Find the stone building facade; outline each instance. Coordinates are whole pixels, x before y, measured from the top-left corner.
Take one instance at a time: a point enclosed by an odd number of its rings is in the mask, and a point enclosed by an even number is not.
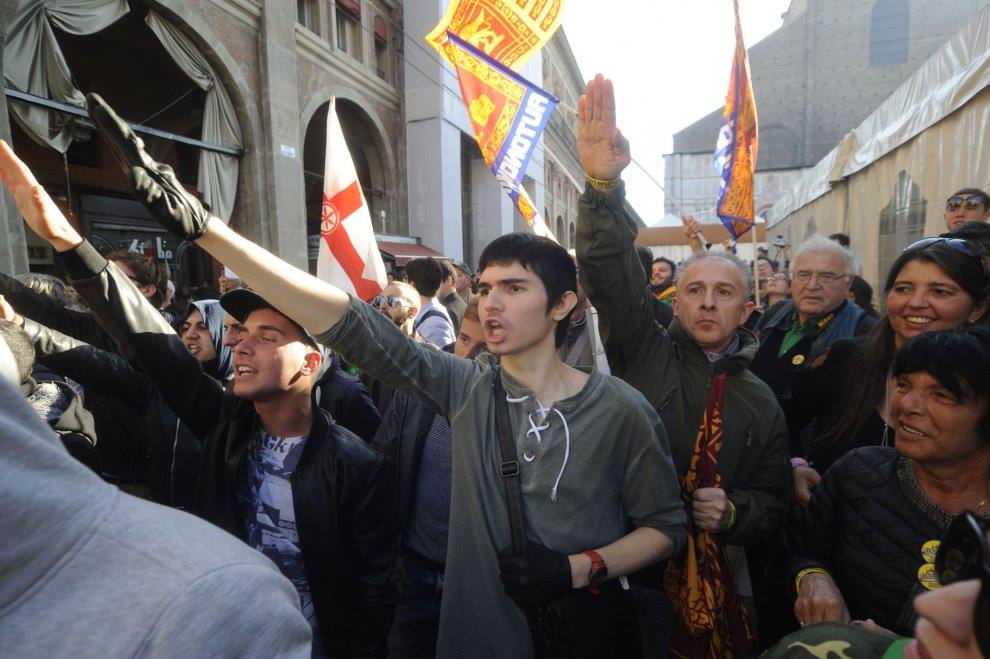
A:
[[[402,62],[403,8],[400,0],[131,0],[128,14],[97,34],[81,36],[55,32],[78,89],[100,92],[127,120],[178,136],[174,141],[143,136],[161,159],[173,165],[184,185],[196,193],[198,153],[212,145],[197,145],[202,126],[204,99],[147,29],[143,18],[152,10],[181,31],[209,63],[232,102],[241,134],[235,204],[229,223],[239,231],[300,267],[313,267],[312,237],[319,232],[326,116],[330,99],[335,96],[337,111],[378,233],[408,235]],[[10,89],[0,103],[0,137],[11,141],[55,199],[87,235],[100,237],[107,246],[137,248],[165,259],[186,278],[181,284],[193,286],[212,280],[214,264],[187,256],[197,251],[161,234],[128,193],[127,185],[98,135],[83,129],[66,156],[34,142],[8,113]],[[11,199],[5,194],[0,209],[0,268],[7,272],[52,271],[54,263],[37,238],[26,236]],[[14,14],[8,2],[0,12],[0,34],[6,35]]]
[[[756,212],[767,217],[772,206],[804,171],[819,161],[978,11],[988,0],[792,0],[780,28],[748,49],[760,122],[760,146],[756,180]],[[675,212],[675,205],[711,221],[720,181],[711,161],[716,137],[722,121],[720,108],[673,135],[673,152],[665,155],[666,212]]]

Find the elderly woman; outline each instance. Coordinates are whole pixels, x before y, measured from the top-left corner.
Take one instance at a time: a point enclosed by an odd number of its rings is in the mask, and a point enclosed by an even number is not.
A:
[[[797,593],[794,610],[800,624],[868,618],[899,635],[911,635],[917,615],[911,603],[915,596],[940,586],[934,563],[940,541],[955,516],[965,510],[984,512],[990,510],[990,378],[990,329],[975,327],[951,331],[921,334],[907,342],[897,354],[893,365],[889,412],[895,447],[864,447],[852,451],[836,462],[816,488],[807,507],[799,511],[793,531],[791,567]]]
[[[909,339],[922,333],[956,328],[977,323],[986,313],[990,281],[979,244],[960,239],[926,238],[908,247],[892,265],[884,287],[887,314],[865,338],[838,340],[825,352],[811,361],[796,374],[792,384],[788,423],[793,437],[805,429],[803,437],[803,457],[793,459],[796,498],[799,504],[806,504],[811,490],[832,463],[853,448],[888,443],[890,433],[886,430],[888,378],[895,352]]]

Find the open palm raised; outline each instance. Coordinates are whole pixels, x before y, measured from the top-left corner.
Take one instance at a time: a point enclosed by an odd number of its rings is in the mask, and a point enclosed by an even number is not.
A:
[[[631,161],[629,143],[616,126],[615,103],[613,86],[611,81],[599,74],[587,84],[585,94],[580,97],[578,104],[578,123],[577,146],[582,165],[586,174],[592,178],[609,181],[618,179],[622,171]]]

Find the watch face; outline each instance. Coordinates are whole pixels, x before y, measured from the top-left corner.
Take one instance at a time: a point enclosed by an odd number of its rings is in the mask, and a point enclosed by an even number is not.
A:
[[[607,577],[607,569],[603,566],[595,570],[591,571],[590,580],[596,583],[601,583],[605,581]]]

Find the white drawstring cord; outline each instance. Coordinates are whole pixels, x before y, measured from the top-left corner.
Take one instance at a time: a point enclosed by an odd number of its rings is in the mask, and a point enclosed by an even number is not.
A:
[[[550,498],[552,502],[556,502],[558,487],[569,458],[569,443],[570,445],[569,428],[564,416],[559,410],[555,409],[553,411],[560,417],[563,423],[565,432],[565,453],[563,463],[555,481],[554,487],[552,488]]]
[[[563,462],[550,494],[550,498],[552,502],[556,501],[559,484],[569,459],[570,442],[569,427],[563,414],[557,409],[552,410],[559,416],[563,423],[565,434],[565,452]],[[527,413],[527,417],[530,424],[530,429],[526,431],[526,435],[535,434],[538,444],[542,444],[542,440],[541,431],[548,429],[550,424],[548,422],[543,425],[537,425],[533,420],[531,415]],[[512,398],[507,395],[505,400],[510,403],[523,403],[531,397],[528,395],[517,398]],[[536,401],[539,406],[538,411],[545,416],[549,411],[539,400]],[[531,461],[528,457],[526,461]]]

